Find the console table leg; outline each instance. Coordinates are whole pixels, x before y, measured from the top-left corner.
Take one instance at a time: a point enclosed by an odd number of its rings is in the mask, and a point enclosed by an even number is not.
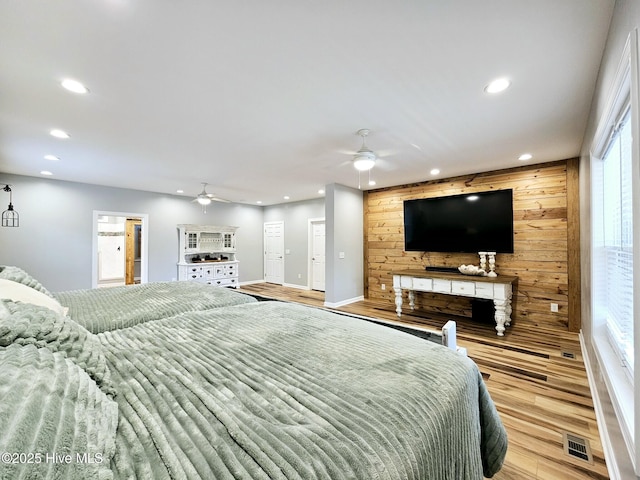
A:
[[[506,303],[505,309],[505,313],[506,317],[505,326],[510,326],[511,321],[512,307],[512,303],[511,298],[509,298]]]
[[[507,300],[494,300],[495,308],[495,312],[496,330],[498,336],[504,336],[505,325],[507,318],[506,310],[507,304]]]
[[[402,308],[402,292],[401,288],[398,288],[394,287],[395,297],[396,312],[399,318],[401,316]]]
[[[411,311],[415,309],[415,293],[413,290],[409,290],[408,294]]]

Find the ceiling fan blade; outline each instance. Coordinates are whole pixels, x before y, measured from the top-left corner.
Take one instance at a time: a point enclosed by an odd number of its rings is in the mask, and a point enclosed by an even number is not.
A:
[[[383,150],[378,150],[375,152],[377,157],[386,157],[398,154],[398,152],[397,150],[389,149],[385,149]]]
[[[349,155],[355,155],[357,152],[357,150],[339,149],[335,151],[340,154]]]
[[[373,169],[378,168],[384,171],[392,171],[397,169],[397,166],[391,162],[382,158],[378,158],[376,159],[376,163]]]
[[[231,203],[231,201],[229,200],[218,197],[212,195],[208,195],[209,198],[213,201],[224,203]]]

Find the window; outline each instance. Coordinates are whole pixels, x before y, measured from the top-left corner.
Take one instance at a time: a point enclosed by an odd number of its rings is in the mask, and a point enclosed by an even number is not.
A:
[[[640,419],[636,413],[640,410],[640,361],[635,367],[635,345],[640,344],[640,217],[640,127],[640,87],[637,73],[640,69],[637,31],[633,30],[629,36],[605,106],[593,140],[590,165],[591,179],[590,201],[591,211],[591,317],[585,324],[590,331],[590,339],[600,376],[593,379],[600,378],[605,386],[624,442],[636,475],[640,474]],[[601,409],[597,420],[605,432],[609,432],[608,421]],[[609,462],[619,455],[610,450]]]
[[[623,367],[630,370],[632,375],[634,362],[633,339],[633,228],[632,205],[632,159],[631,148],[632,144],[630,110],[626,109],[622,119],[614,130],[602,162],[602,221],[603,254],[601,258],[602,266],[599,273],[606,275],[605,289],[600,297],[604,303],[601,307],[606,319],[607,336]]]

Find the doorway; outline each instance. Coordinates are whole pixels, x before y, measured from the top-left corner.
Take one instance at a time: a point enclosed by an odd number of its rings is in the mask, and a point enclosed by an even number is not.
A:
[[[143,214],[136,214],[117,212],[108,212],[94,211],[93,227],[92,288],[99,288],[146,283],[148,279],[147,255],[148,237],[147,233],[148,216]]]
[[[310,266],[309,273],[311,290],[325,291],[325,260],[326,256],[325,247],[325,219],[309,219],[309,246],[310,258],[309,262]]]

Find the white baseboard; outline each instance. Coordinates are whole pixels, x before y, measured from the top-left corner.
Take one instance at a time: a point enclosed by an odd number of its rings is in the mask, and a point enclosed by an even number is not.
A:
[[[359,296],[357,297],[356,297],[339,302],[336,303],[324,302],[324,306],[330,308],[336,308],[353,303],[364,300],[364,296]]]
[[[305,290],[309,290],[311,289],[307,286],[306,285],[290,284],[285,283],[284,285],[283,283],[283,287],[286,287],[300,289]]]
[[[586,346],[582,331],[580,331],[579,336],[583,360],[593,401],[596,418],[606,464],[610,479],[613,480],[623,480],[620,474],[620,470],[616,462],[616,458],[608,430],[607,423],[602,404],[596,384],[595,373],[592,365],[592,361],[589,355],[589,350]]]
[[[262,279],[258,280],[255,280],[239,282],[239,286],[246,285],[257,284],[261,283],[265,283],[266,282]]]

